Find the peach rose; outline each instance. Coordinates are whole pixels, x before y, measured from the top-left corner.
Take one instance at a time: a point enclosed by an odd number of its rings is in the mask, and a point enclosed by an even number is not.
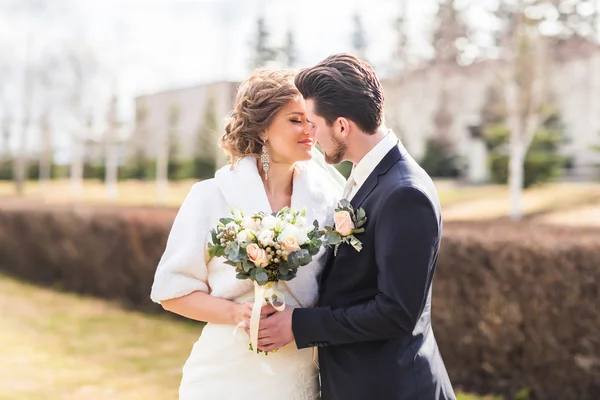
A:
[[[355,227],[350,214],[348,211],[340,211],[335,213],[334,217],[335,227],[336,231],[342,236],[349,236],[352,232]]]
[[[251,243],[246,247],[246,251],[250,260],[258,267],[266,267],[269,263],[266,251],[262,249],[255,243]]]
[[[287,237],[282,243],[284,249],[288,254],[296,251],[300,250],[300,246],[296,237]]]

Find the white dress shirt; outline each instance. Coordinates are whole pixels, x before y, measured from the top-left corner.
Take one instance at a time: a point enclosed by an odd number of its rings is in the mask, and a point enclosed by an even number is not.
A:
[[[398,140],[394,133],[390,130],[384,138],[363,157],[353,168],[348,181],[353,185],[349,193],[346,199],[351,200],[377,166],[392,148],[398,145]]]

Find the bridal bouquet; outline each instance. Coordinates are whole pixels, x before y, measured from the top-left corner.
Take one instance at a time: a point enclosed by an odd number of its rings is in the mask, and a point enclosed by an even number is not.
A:
[[[212,242],[208,246],[210,257],[225,257],[226,263],[236,268],[237,279],[251,279],[255,284],[255,297],[250,326],[251,350],[257,353],[258,330],[261,307],[269,302],[279,312],[285,308],[285,298],[277,289],[277,282],[291,280],[296,277],[298,268],[309,264],[321,248],[321,237],[324,232],[319,231],[318,221],[314,220],[313,225],[306,225],[306,210],[299,211],[285,208],[278,212],[271,214],[260,212],[247,216],[240,210],[230,210],[231,217],[221,218],[215,229],[211,230]],[[281,300],[281,305],[276,304],[277,299]]]

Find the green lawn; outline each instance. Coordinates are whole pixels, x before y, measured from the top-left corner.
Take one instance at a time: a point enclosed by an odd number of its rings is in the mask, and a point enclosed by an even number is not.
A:
[[[2,314],[0,321],[0,400],[79,400],[83,399],[104,400],[163,400],[176,399],[182,366],[201,330],[202,324],[174,320],[165,316],[153,316],[125,310],[114,304],[101,300],[64,293],[28,284],[0,274],[0,307]],[[497,400],[492,397],[480,397],[461,395],[459,400]]]
[[[201,324],[178,322],[164,316],[160,317],[122,310],[116,305],[100,300],[62,293],[22,283],[0,275],[0,308],[2,312],[0,335],[0,360],[0,400],[108,399],[119,400],[176,399],[181,368],[193,344],[201,332]]]

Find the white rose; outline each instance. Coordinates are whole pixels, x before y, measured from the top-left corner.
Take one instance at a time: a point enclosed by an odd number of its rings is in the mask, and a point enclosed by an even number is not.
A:
[[[242,223],[242,227],[245,229],[252,230],[256,229],[257,223],[257,221],[250,217],[247,217],[243,219]]]
[[[298,216],[296,219],[296,223],[295,225],[300,228],[306,227],[305,226],[307,221],[305,217],[301,216]]]
[[[283,243],[289,239],[293,239],[297,244],[302,245],[308,241],[308,237],[306,233],[301,229],[293,225],[287,225],[283,230],[278,237],[278,240]]]
[[[252,242],[256,239],[256,235],[255,232],[249,229],[245,229],[238,233],[237,238],[238,243],[244,243],[242,242],[248,243]]]
[[[273,241],[274,235],[273,231],[272,231],[268,229],[263,229],[258,235],[258,241],[264,246],[268,246],[271,241]]]
[[[268,229],[274,229],[277,223],[278,219],[275,217],[271,215],[267,215],[269,216],[265,216],[262,220],[262,224],[263,228]]]

